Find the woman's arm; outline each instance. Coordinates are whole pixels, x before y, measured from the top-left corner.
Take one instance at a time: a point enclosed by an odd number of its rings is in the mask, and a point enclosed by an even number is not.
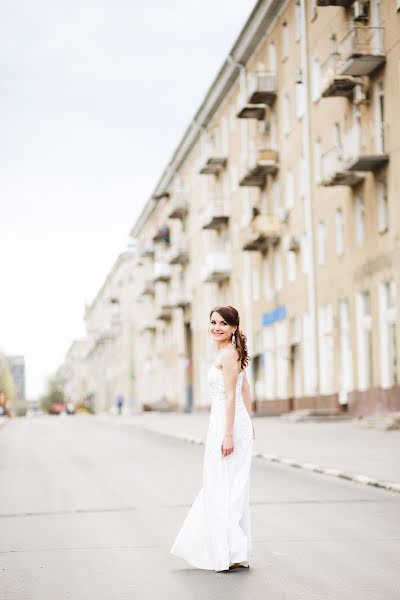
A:
[[[236,351],[233,347],[226,350],[221,357],[221,363],[223,368],[223,372],[226,400],[226,417],[225,432],[221,448],[223,456],[226,456],[232,453],[234,449],[233,438],[233,432],[235,416],[235,407],[236,387],[238,375],[237,366],[237,355]]]

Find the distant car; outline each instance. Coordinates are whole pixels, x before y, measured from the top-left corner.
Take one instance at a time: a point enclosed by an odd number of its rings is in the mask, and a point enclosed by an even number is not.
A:
[[[54,402],[50,404],[49,409],[49,414],[58,415],[65,413],[66,409],[66,405],[63,403],[58,403]]]
[[[66,405],[66,413],[69,415],[71,415],[75,414],[75,408],[73,403],[72,402],[68,402]]]

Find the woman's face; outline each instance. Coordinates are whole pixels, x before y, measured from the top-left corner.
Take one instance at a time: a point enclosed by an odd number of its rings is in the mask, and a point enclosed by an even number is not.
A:
[[[219,313],[214,311],[211,316],[210,323],[210,330],[212,337],[215,341],[223,341],[230,340],[233,332],[235,331],[236,327],[228,324]]]

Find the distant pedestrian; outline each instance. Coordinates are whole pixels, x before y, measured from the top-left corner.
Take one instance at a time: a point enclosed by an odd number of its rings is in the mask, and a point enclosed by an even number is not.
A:
[[[118,394],[116,398],[116,405],[118,410],[118,414],[121,416],[124,403],[124,398],[122,394]]]
[[[239,315],[236,309],[230,306],[217,306],[210,313],[209,332],[216,345],[217,353],[208,374],[209,399],[211,404],[209,427],[205,447],[203,471],[203,486],[195,499],[170,551],[174,555],[181,557],[194,567],[218,571],[226,571],[249,566],[248,560],[252,553],[252,545],[249,492],[254,432],[250,416],[251,410],[250,388],[245,372],[249,359],[245,336],[239,328]]]

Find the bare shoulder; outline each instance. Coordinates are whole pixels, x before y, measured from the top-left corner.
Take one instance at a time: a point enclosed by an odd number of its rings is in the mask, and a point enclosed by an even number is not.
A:
[[[224,369],[225,368],[233,368],[237,369],[238,355],[236,350],[233,345],[227,345],[221,352],[220,357],[220,361]]]

